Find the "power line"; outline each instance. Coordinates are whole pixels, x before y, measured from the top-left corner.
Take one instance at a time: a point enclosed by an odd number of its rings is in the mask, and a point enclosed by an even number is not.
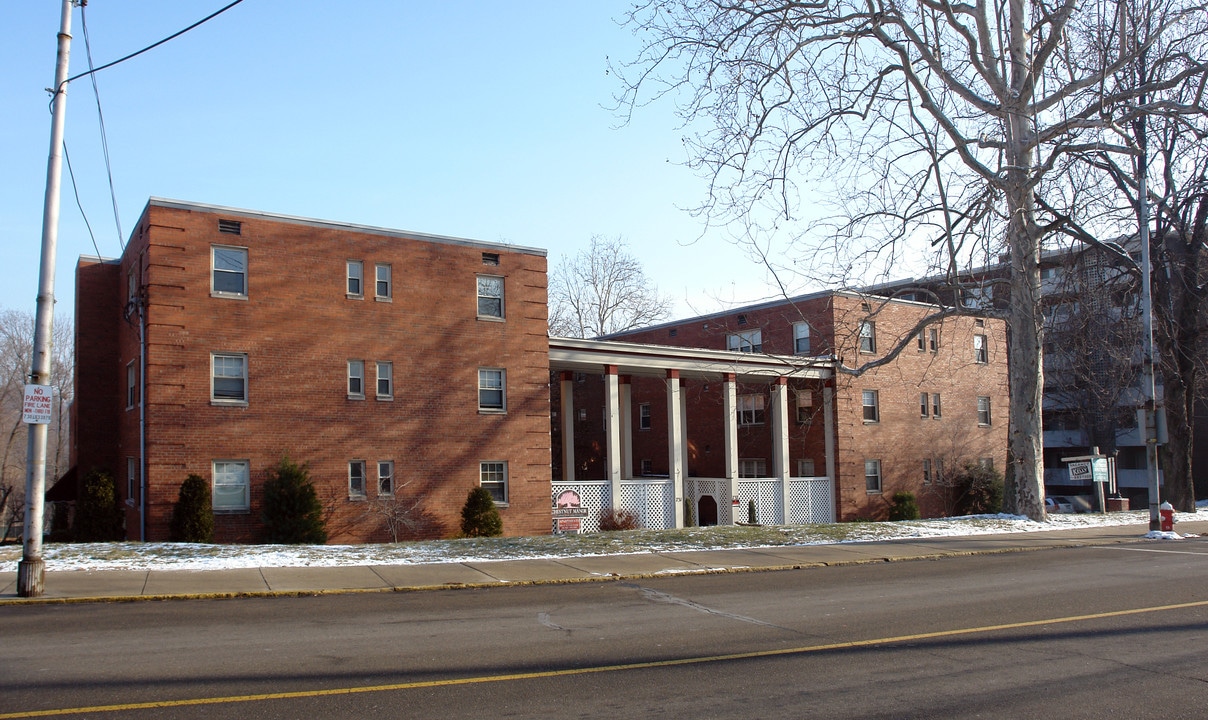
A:
[[[122,230],[111,165],[103,114],[90,46],[90,38],[86,22],[85,3],[80,6],[81,16],[81,24],[83,31],[87,58],[90,71],[89,75],[94,92],[98,115],[101,142],[117,234],[120,248],[124,253],[124,234]]]

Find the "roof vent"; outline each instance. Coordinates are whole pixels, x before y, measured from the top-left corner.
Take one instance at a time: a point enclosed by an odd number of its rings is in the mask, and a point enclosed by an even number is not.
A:
[[[486,266],[500,266],[500,255],[497,253],[488,253],[484,252],[482,255],[482,264]]]
[[[669,336],[672,337],[676,337],[678,333],[678,328],[671,328],[669,331]]]
[[[241,235],[241,222],[232,220],[219,219],[218,224],[219,232],[228,234]]]
[[[744,314],[739,314],[737,317],[737,321],[738,325],[742,326],[747,324],[747,316]]]

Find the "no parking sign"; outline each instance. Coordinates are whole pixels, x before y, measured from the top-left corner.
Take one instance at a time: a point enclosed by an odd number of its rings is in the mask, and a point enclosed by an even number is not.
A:
[[[52,419],[53,397],[53,387],[46,385],[26,384],[24,390],[22,420],[28,424],[50,424]]]

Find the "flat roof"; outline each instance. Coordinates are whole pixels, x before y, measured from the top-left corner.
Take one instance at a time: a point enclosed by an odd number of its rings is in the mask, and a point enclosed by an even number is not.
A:
[[[550,369],[599,373],[605,365],[616,365],[619,374],[664,377],[667,369],[679,370],[681,376],[719,380],[724,373],[733,373],[740,378],[766,380],[779,377],[825,379],[834,377],[835,360],[829,356],[788,356],[611,341],[553,337],[548,340]]]
[[[447,244],[513,252],[544,257],[548,255],[546,249],[496,242],[492,242],[351,223],[295,216],[164,198],[152,196],[148,202],[149,206],[204,212],[232,217],[241,217],[302,225],[335,230],[342,230],[443,244]]]

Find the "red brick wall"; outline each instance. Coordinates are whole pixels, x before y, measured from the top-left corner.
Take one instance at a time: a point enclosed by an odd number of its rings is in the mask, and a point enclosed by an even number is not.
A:
[[[81,258],[76,269],[75,328],[75,348],[76,356],[71,435],[71,463],[78,469],[76,477],[79,481],[94,469],[107,470],[117,478],[119,429],[112,415],[112,408],[124,403],[124,370],[118,368],[118,336],[121,323],[121,302],[119,290],[119,267],[117,263]]]
[[[368,502],[348,498],[348,461],[366,461],[368,499],[377,495],[377,461],[394,461],[399,495],[423,495],[423,508],[439,527],[425,534],[456,534],[466,493],[479,482],[479,461],[507,461],[509,473],[509,505],[501,509],[506,534],[521,535],[550,531],[548,389],[545,257],[495,246],[410,239],[349,227],[163,205],[151,202],[126,253],[127,265],[145,246],[148,307],[148,539],[164,539],[180,483],[191,472],[210,479],[213,459],[249,460],[251,471],[251,511],[216,517],[216,539],[233,543],[257,539],[262,485],[268,468],[284,455],[307,464],[327,511],[331,542],[388,540],[379,519],[366,517]],[[210,403],[211,352],[247,353],[248,401],[245,407]],[[211,245],[248,248],[247,299],[210,296]],[[479,414],[476,373],[480,366],[506,369],[507,414]],[[476,319],[478,273],[505,277],[505,321]],[[373,393],[376,361],[393,362],[394,400],[377,400]],[[365,400],[350,400],[346,391],[347,361],[365,360]],[[391,264],[394,296],[388,303],[373,299],[374,263]],[[365,299],[346,298],[347,260],[364,262]],[[122,448],[137,442],[137,423],[122,422]],[[219,233],[218,218],[241,221],[240,235]],[[483,251],[499,254],[500,266],[483,266]],[[137,341],[123,342],[123,360],[137,353]]]

